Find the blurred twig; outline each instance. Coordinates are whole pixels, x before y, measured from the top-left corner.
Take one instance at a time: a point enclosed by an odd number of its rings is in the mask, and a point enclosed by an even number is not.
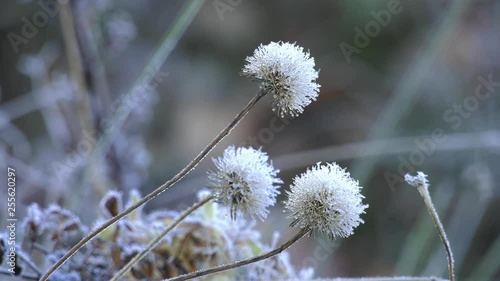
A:
[[[203,4],[203,0],[192,0],[186,2],[182,9],[174,20],[173,26],[166,32],[160,44],[135,81],[130,87],[127,95],[132,94],[134,90],[146,81],[150,75],[154,75],[161,67],[177,44],[180,38],[184,33],[187,28],[197,14]],[[115,111],[110,120],[112,130],[104,134],[99,141],[99,145],[95,153],[98,157],[104,155],[108,148],[116,132],[121,128],[130,112],[120,112],[120,115]]]
[[[67,75],[57,75],[51,77],[50,70],[57,59],[60,55],[60,51],[58,46],[49,42],[44,44],[42,48],[37,54],[27,56],[22,60],[24,61],[20,66],[21,71],[31,79],[31,94],[42,116],[49,137],[52,143],[57,150],[63,152],[75,142],[72,139],[80,137],[77,135],[79,124],[73,124],[66,117],[65,111],[69,106],[62,103],[56,102],[54,100],[60,101],[61,96],[72,96],[68,98],[73,100],[73,88],[70,79]],[[14,111],[18,109],[22,111],[24,109],[14,107]],[[22,106],[26,104],[15,104],[13,105]],[[72,88],[67,87],[68,85]]]
[[[273,164],[282,171],[305,167],[316,163],[319,161],[338,161],[379,156],[383,156],[408,152],[419,149],[415,143],[416,139],[432,138],[430,136],[416,136],[414,137],[407,137],[395,138],[384,140],[377,140],[337,145],[291,153],[275,157],[273,157]],[[500,131],[494,130],[478,133],[460,133],[447,135],[446,142],[436,146],[434,153],[439,152],[451,152],[469,150],[483,149],[500,154]],[[180,197],[185,196],[191,196],[194,191],[191,187],[205,185],[206,177],[205,173],[192,173],[190,177],[182,182],[178,183],[178,189],[176,195]]]
[[[403,76],[399,85],[395,88],[393,96],[388,102],[382,115],[377,122],[377,126],[373,130],[368,138],[372,140],[391,137],[396,126],[402,118],[409,110],[414,102],[418,89],[434,62],[440,50],[443,46],[454,34],[454,30],[458,28],[461,17],[467,6],[468,0],[456,0],[451,2],[450,6],[442,16],[442,20],[431,33],[423,51],[420,54],[410,65],[406,72]],[[356,164],[351,173],[355,175],[362,184],[371,176],[377,157],[369,159],[364,159]]]
[[[106,117],[109,110],[111,110],[111,98],[109,93],[108,84],[106,77],[105,67],[101,60],[97,43],[88,18],[85,13],[85,7],[88,3],[84,1],[75,1],[73,8],[74,22],[76,34],[78,37],[81,49],[81,56],[83,59],[83,70],[90,79],[87,83],[88,87],[101,102],[101,106],[99,109],[100,117]]]
[[[17,157],[21,159],[27,159],[31,156],[32,148],[30,143],[25,133],[7,120],[3,119],[2,112],[0,112],[0,141],[4,142],[11,147],[13,154]]]
[[[43,100],[44,104],[37,104],[33,99],[33,93],[28,93],[5,102],[0,103],[0,112],[4,112],[6,117],[5,121],[10,122],[18,118],[30,113],[41,109],[41,107],[50,107],[56,104],[61,100],[71,100],[71,98],[66,95],[54,94],[52,99]]]
[[[234,118],[199,154],[185,167],[170,179],[142,198],[137,202],[105,222],[100,226],[95,229],[74,246],[60,259],[51,267],[47,271],[40,281],[44,281],[66,261],[75,253],[103,231],[116,222],[153,199],[154,198],[165,191],[184,177],[198,165],[215,146],[231,132],[261,98],[265,96],[266,91],[259,91],[239,113]]]
[[[204,2],[203,0],[186,1],[178,15],[173,21],[172,27],[167,31],[162,39],[160,44],[142,70],[140,74],[130,87],[127,96],[133,94],[144,82],[148,80],[148,76],[154,76],[166,60],[177,44],[180,38],[201,8]],[[116,134],[125,122],[131,110],[121,110],[119,113],[116,109],[110,117],[108,128],[99,138],[97,145],[90,157],[91,163],[100,163],[102,158],[106,155]],[[82,178],[82,187],[93,178],[90,170],[86,169]]]
[[[80,125],[80,135],[76,139],[79,141],[86,138],[85,133],[92,143],[95,141],[92,132],[94,132],[94,120],[89,99],[89,89],[85,77],[81,52],[75,28],[74,9],[72,9],[73,2],[78,2],[73,0],[65,4],[60,5],[60,15],[61,27],[63,34],[70,72],[71,79],[75,85],[76,99],[76,109]],[[99,169],[99,165],[89,162],[86,169],[93,177],[92,189],[84,188],[78,189],[78,195],[86,191],[91,194],[101,196],[106,192],[108,185],[106,179],[101,173],[96,173]],[[78,200],[72,204],[82,201],[80,196],[72,196],[70,200]]]
[[[75,32],[75,28],[71,5],[72,1],[70,1],[66,4],[60,4],[60,22],[68,61],[70,76],[75,86],[76,98],[76,107],[82,131],[93,132],[93,120],[88,97],[88,89],[85,82],[81,54],[77,38]]]
[[[487,252],[479,263],[475,268],[470,274],[467,281],[481,281],[492,280],[495,274],[499,272],[500,266],[500,236],[498,236],[493,243],[493,245],[489,248]]]
[[[396,154],[420,149],[415,143],[416,139],[432,139],[431,136],[419,136],[417,137],[408,137],[352,143],[293,153],[274,158],[274,162],[281,170],[292,169],[307,166],[316,163],[321,160],[326,161],[338,161],[347,159],[366,158],[363,161],[372,157],[382,156],[392,154]],[[500,131],[493,130],[479,133],[462,133],[450,134],[446,136],[446,140],[441,144],[436,144],[435,152],[442,151],[454,151],[478,149],[488,149],[500,153]]]

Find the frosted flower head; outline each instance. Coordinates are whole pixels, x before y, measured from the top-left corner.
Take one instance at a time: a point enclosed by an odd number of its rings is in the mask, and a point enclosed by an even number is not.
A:
[[[273,94],[273,98],[271,104],[273,108],[281,117],[288,115],[295,117],[302,113],[304,108],[318,97],[320,85],[314,82],[318,77],[318,71],[314,70],[315,64],[314,58],[310,57],[309,52],[304,52],[303,48],[292,43],[272,42],[267,45],[260,45],[254,52],[253,56],[247,57],[246,60],[247,64],[243,67],[243,74],[252,78],[261,83],[260,87],[264,92]]]
[[[349,173],[335,163],[328,163],[324,166],[319,163],[304,173],[295,177],[288,193],[288,199],[285,203],[285,208],[292,213],[290,217],[294,220],[290,226],[298,226],[302,228],[308,228],[312,231],[327,234],[330,238],[341,237],[347,237],[353,234],[353,229],[363,222],[360,216],[369,205],[362,205],[362,198],[364,198],[360,193],[361,188],[358,182],[351,178]]]
[[[231,216],[235,220],[237,213],[241,213],[246,217],[259,218],[263,220],[267,216],[268,212],[267,208],[275,204],[279,186],[282,182],[277,176],[278,170],[274,169],[272,163],[268,163],[268,157],[266,153],[252,148],[237,148],[230,146],[224,152],[223,156],[213,160],[217,170],[209,172],[209,187],[215,189],[216,201],[229,207]]]

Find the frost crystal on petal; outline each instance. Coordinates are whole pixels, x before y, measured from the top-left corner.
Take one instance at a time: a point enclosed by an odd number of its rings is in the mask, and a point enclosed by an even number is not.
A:
[[[310,56],[309,52],[304,52],[303,48],[292,43],[272,42],[267,45],[260,45],[254,52],[253,56],[245,58],[247,63],[243,69],[243,74],[261,82],[260,86],[262,90],[273,95],[273,99],[271,103],[273,110],[277,112],[281,117],[288,115],[295,117],[302,113],[304,108],[318,97],[320,85],[314,82],[318,77],[318,71],[314,70],[315,64],[314,58]]]
[[[353,233],[353,229],[363,222],[360,216],[369,205],[362,205],[362,198],[364,198],[360,193],[361,188],[358,182],[351,178],[349,173],[335,163],[328,163],[324,166],[319,163],[304,173],[295,177],[288,193],[288,199],[285,203],[286,209],[291,212],[292,226],[306,227],[315,232],[319,232],[327,234],[331,238],[338,237],[348,237]]]
[[[223,157],[212,159],[217,169],[209,172],[209,187],[215,189],[216,201],[230,207],[230,212],[232,219],[236,218],[237,213],[241,212],[245,217],[259,218],[263,220],[267,216],[268,212],[267,208],[275,204],[277,195],[279,194],[278,188],[282,181],[276,177],[279,170],[274,169],[272,163],[268,163],[268,157],[266,153],[252,148],[237,148],[230,146],[224,152]]]

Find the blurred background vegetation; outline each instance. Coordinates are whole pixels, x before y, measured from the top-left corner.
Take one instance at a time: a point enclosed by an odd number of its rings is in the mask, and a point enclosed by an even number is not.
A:
[[[97,213],[97,201],[109,189],[128,191],[136,187],[145,194],[167,180],[189,162],[232,118],[258,90],[258,85],[239,75],[245,59],[258,45],[280,40],[294,42],[310,51],[320,70],[321,95],[298,118],[279,120],[264,101],[258,104],[235,130],[210,155],[217,156],[230,144],[260,145],[272,158],[287,188],[294,176],[319,161],[336,161],[360,181],[369,208],[360,227],[351,238],[325,242],[325,238],[305,239],[289,250],[295,266],[315,266],[317,277],[393,275],[429,275],[446,276],[446,257],[430,218],[417,191],[401,181],[405,173],[420,170],[428,174],[433,196],[454,250],[459,280],[500,280],[500,217],[494,206],[499,203],[500,153],[500,2],[492,0],[416,1],[405,0],[349,1],[264,1],[236,0],[170,1],[93,0],[71,1],[71,7],[49,0],[14,0],[3,3],[0,13],[0,162],[2,172],[8,166],[16,169],[18,178],[17,197],[19,218],[24,215],[29,204],[36,202],[43,206],[57,203],[80,215],[84,223],[91,224]],[[179,183],[147,205],[146,210],[164,208],[180,210],[194,201],[194,194],[206,184],[206,171],[213,166],[208,156],[200,166]],[[271,242],[273,231],[279,231],[283,238],[294,235],[279,200],[268,219],[258,225],[264,240]],[[5,223],[6,206],[0,210],[1,225]],[[105,136],[105,145],[96,145],[94,140]],[[2,188],[0,197],[5,198],[6,189]],[[96,157],[87,157],[89,151],[95,152]]]

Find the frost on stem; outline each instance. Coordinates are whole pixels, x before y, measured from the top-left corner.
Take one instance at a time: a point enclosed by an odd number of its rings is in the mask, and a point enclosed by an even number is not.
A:
[[[295,117],[302,113],[304,108],[318,97],[320,85],[315,82],[318,77],[319,72],[314,69],[315,65],[314,58],[310,56],[309,52],[305,52],[302,47],[290,43],[276,42],[272,42],[267,45],[260,45],[254,52],[253,56],[247,57],[246,60],[247,64],[243,68],[243,74],[252,78],[261,83],[260,86],[263,91],[272,94],[273,98],[271,104],[273,108],[281,117],[288,115]]]
[[[449,274],[450,281],[455,281],[454,270],[454,263],[452,250],[443,225],[435,208],[428,190],[429,184],[427,179],[427,175],[420,171],[418,171],[416,176],[412,176],[408,174],[405,175],[405,179],[407,183],[417,188],[424,201],[425,204],[434,222],[447,254]]]
[[[261,234],[255,227],[257,222],[241,218],[235,221],[228,220],[226,215],[228,207],[212,202],[208,202],[187,217],[163,239],[138,263],[124,276],[123,280],[160,280],[177,276],[181,274],[249,258],[272,247],[262,241]],[[110,280],[134,256],[140,252],[163,230],[177,220],[180,214],[178,211],[161,209],[150,213],[142,212],[132,213],[119,223],[108,228],[94,242],[87,245],[50,276],[49,281],[93,281]],[[77,215],[56,205],[52,205],[47,208],[41,208],[33,203],[28,209],[27,216],[23,218],[19,228],[18,238],[20,246],[16,251],[26,253],[16,261],[16,269],[20,273],[19,280],[36,280],[27,277],[34,276],[29,268],[37,268],[43,272],[63,256],[75,242],[88,232],[88,227],[80,223]],[[303,270],[293,268],[288,255],[264,262],[257,269],[240,268],[213,275],[199,280],[233,280],[237,281],[256,280],[308,280],[301,278]],[[135,202],[142,197],[139,191],[133,189],[128,196],[128,200],[123,200],[123,194],[111,190],[100,202],[101,211],[99,217],[95,218],[93,224],[99,225],[116,210],[121,210]],[[0,261],[6,257],[8,244],[7,233],[0,232]],[[200,199],[212,193],[204,191],[199,193]],[[0,280],[11,280],[10,276],[0,274]]]
[[[361,188],[358,182],[350,177],[349,173],[335,163],[328,163],[324,166],[319,163],[304,173],[295,177],[291,186],[285,206],[290,213],[293,221],[290,226],[298,226],[302,228],[309,228],[313,231],[327,234],[331,238],[338,236],[343,237],[347,237],[353,234],[353,230],[363,221],[360,216],[369,205],[362,205],[362,196],[360,192]]]
[[[274,169],[272,163],[268,162],[268,157],[266,153],[252,148],[237,148],[230,146],[224,152],[223,156],[213,160],[217,170],[209,172],[209,187],[214,189],[216,197],[215,200],[220,203],[229,207],[231,216],[234,220],[239,212],[246,217],[250,217],[264,219],[269,212],[267,208],[275,204],[279,186],[283,182],[277,176],[278,170]]]
[[[409,184],[415,187],[423,186],[426,189],[428,189],[429,184],[427,179],[427,175],[420,171],[418,171],[416,176],[411,176],[410,174],[406,174],[405,177],[405,181]]]

